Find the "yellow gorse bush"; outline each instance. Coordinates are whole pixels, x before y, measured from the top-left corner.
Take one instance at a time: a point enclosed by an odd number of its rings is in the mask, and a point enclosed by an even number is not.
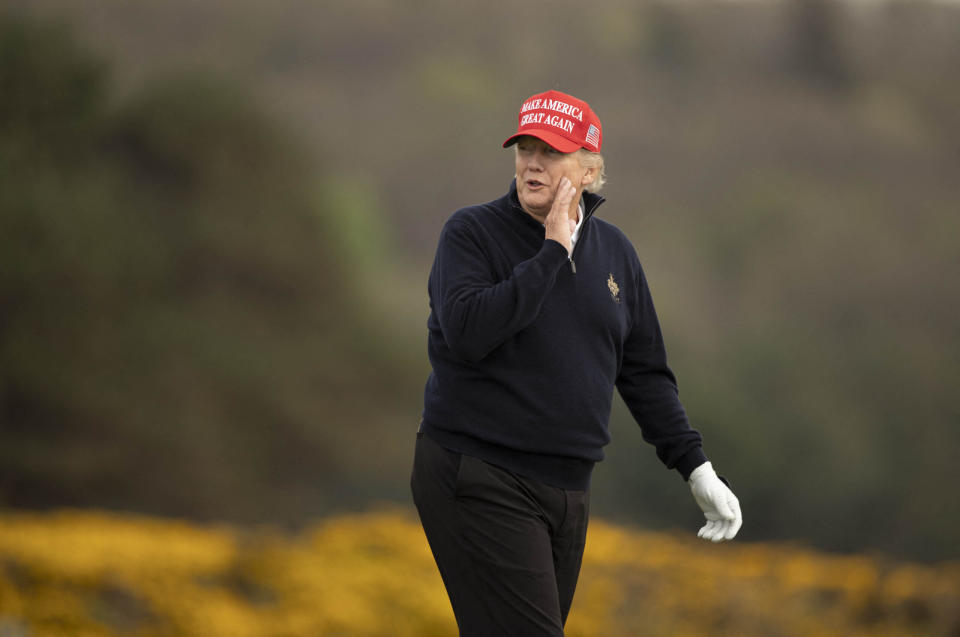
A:
[[[420,525],[406,513],[387,511],[329,518],[293,536],[275,530],[195,525],[171,520],[93,512],[66,511],[48,514],[8,514],[0,516],[0,634],[21,637],[203,636],[453,637],[457,628]],[[739,543],[716,546],[683,536],[637,531],[595,520],[591,525],[581,578],[567,630],[569,637],[640,635],[687,637],[725,635],[774,637],[792,635],[897,637],[958,634],[960,630],[960,564],[901,564],[863,556],[835,556],[791,546]]]

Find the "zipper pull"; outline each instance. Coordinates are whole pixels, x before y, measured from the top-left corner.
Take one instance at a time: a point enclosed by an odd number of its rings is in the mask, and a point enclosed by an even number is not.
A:
[[[576,274],[576,272],[577,272],[575,263],[572,257],[568,257],[568,260],[570,264],[572,274]]]

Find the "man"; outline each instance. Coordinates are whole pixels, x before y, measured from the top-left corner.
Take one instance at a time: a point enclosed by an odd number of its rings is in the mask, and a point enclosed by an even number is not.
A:
[[[667,364],[663,340],[646,280],[632,245],[618,229],[593,215],[604,199],[594,193],[604,180],[601,123],[587,103],[555,90],[529,97],[520,108],[518,129],[502,146],[515,145],[515,180],[506,196],[453,213],[442,230],[429,282],[430,308],[428,350],[433,370],[426,384],[424,411],[417,442],[411,486],[419,515],[452,604],[462,636],[562,636],[580,568],[587,525],[590,475],[594,464],[603,458],[613,391],[616,387],[660,459],[687,479],[707,521],[698,535],[713,541],[732,539],[742,523],[738,501],[703,455],[700,433],[691,428],[679,399],[675,379]]]

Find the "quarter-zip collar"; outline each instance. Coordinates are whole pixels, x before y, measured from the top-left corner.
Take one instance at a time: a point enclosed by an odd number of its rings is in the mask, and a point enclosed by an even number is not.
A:
[[[583,204],[584,216],[577,244],[568,256],[571,273],[576,275],[576,264],[573,258],[588,229],[590,218],[599,206],[604,202],[605,198],[597,194],[584,191],[581,200]],[[516,178],[511,183],[510,189],[507,196],[513,208],[524,218],[529,226],[543,231],[543,225],[523,209],[519,201],[516,184]]]

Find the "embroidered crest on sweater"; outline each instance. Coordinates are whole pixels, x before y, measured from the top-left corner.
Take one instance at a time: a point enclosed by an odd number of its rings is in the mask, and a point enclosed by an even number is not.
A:
[[[613,299],[616,303],[620,303],[619,291],[619,287],[614,278],[612,273],[610,273],[607,282],[608,287],[610,292]]]

